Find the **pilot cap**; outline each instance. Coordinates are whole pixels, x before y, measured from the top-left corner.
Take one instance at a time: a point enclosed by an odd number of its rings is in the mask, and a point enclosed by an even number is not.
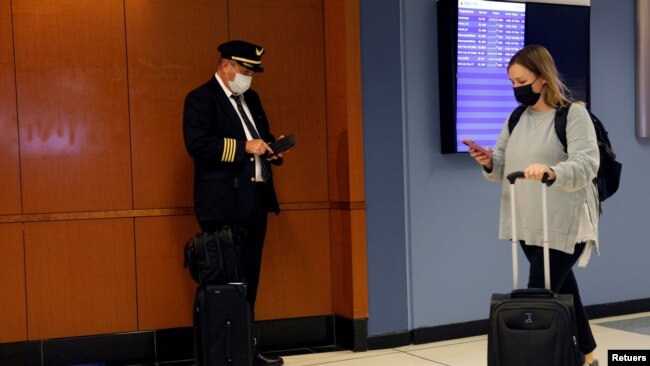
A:
[[[264,47],[240,40],[232,40],[218,46],[218,50],[221,54],[221,58],[233,60],[237,62],[245,68],[254,72],[264,72],[261,61],[262,56],[265,52]]]

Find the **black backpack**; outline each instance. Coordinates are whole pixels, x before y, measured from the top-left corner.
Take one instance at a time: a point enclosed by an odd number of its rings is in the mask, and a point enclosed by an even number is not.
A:
[[[608,138],[608,133],[599,119],[589,111],[589,115],[593,123],[596,133],[600,156],[600,166],[596,177],[593,181],[598,190],[599,198],[601,202],[613,195],[619,187],[622,164],[616,160],[616,156]],[[570,103],[557,109],[554,122],[555,130],[558,137],[564,148],[565,154],[567,151],[566,128]],[[509,131],[511,134],[527,106],[518,106],[511,114],[508,123]]]
[[[246,239],[246,232],[243,228],[236,226],[225,226],[215,232],[201,233],[194,235],[186,244],[184,250],[184,267],[189,269],[190,274],[193,280],[200,285],[204,286],[209,285],[222,285],[234,282],[243,282],[244,279],[241,268],[241,248]]]

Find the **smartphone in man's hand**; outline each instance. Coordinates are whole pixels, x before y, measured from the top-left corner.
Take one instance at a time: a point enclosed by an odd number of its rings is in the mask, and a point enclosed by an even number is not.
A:
[[[295,136],[291,134],[268,144],[271,149],[273,150],[273,154],[271,155],[276,155],[278,154],[286,151],[294,146],[295,146]]]

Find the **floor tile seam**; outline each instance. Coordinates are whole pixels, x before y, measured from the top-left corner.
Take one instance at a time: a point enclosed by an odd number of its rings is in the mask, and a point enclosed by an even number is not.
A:
[[[650,334],[636,332],[630,330],[622,329],[611,327],[600,325],[595,325],[602,328],[605,328],[606,330],[622,332],[628,334],[641,337],[646,337],[650,338]]]
[[[430,346],[425,346],[421,348],[414,349],[408,350],[403,350],[395,349],[401,352],[412,352],[431,349],[440,348],[451,347],[470,344],[472,343],[483,342],[487,341],[487,338],[484,339],[480,339],[468,341],[462,341],[457,343],[453,343],[441,345],[436,345],[435,342],[430,344],[432,345]]]
[[[643,333],[641,330],[629,329],[624,328],[617,325],[611,325],[597,324],[595,325],[601,327],[605,328],[614,329],[623,331],[633,333],[644,335],[650,335],[649,333]],[[642,329],[644,330],[648,327],[644,327]]]
[[[436,365],[447,366],[451,366],[451,365],[426,358],[418,355],[407,353],[406,353],[407,355],[430,362]]]
[[[650,316],[643,316],[645,317],[632,318],[616,320],[612,320],[596,323],[601,325],[606,324],[637,324],[650,325]]]
[[[427,362],[431,362],[437,365],[446,366],[451,366],[451,365],[426,358],[425,357],[410,353],[411,352],[405,351],[399,351],[398,349],[399,352],[404,353],[410,356],[427,361]]]
[[[631,329],[624,329],[620,327],[620,323],[614,322],[607,322],[603,323],[594,323],[590,324],[592,327],[595,326],[603,328],[620,330],[622,331],[643,335],[649,335],[650,337],[650,334],[646,333],[642,333],[635,331]],[[637,328],[647,329],[650,325],[643,324],[643,326]]]
[[[386,356],[401,353],[395,349],[391,349],[396,352],[388,352],[376,355],[363,356],[357,357],[348,357],[350,358],[332,360],[319,362],[316,360],[312,361],[317,363],[306,363],[300,366],[310,366],[323,365],[342,362],[347,361],[363,359],[367,359]],[[311,361],[304,361],[307,362],[313,362]],[[359,353],[355,353],[353,354],[357,354]]]
[[[640,319],[648,317],[650,317],[650,312],[642,312],[640,313],[628,314],[601,318],[593,319],[590,320],[590,323],[597,324],[610,322],[615,321],[622,321],[636,319]]]

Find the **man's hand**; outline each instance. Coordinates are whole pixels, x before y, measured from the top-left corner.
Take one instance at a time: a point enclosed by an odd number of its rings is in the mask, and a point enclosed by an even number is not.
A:
[[[255,140],[250,140],[246,142],[245,152],[253,154],[260,156],[263,155],[267,153],[272,154],[273,152],[272,150],[263,140],[259,139],[253,139]]]
[[[279,153],[275,154],[271,153],[268,155],[266,159],[269,161],[278,159],[279,158],[283,158],[284,154],[285,153],[289,151],[290,150],[286,150],[286,151]],[[278,138],[278,140],[279,140],[285,137],[284,135],[280,135]]]

